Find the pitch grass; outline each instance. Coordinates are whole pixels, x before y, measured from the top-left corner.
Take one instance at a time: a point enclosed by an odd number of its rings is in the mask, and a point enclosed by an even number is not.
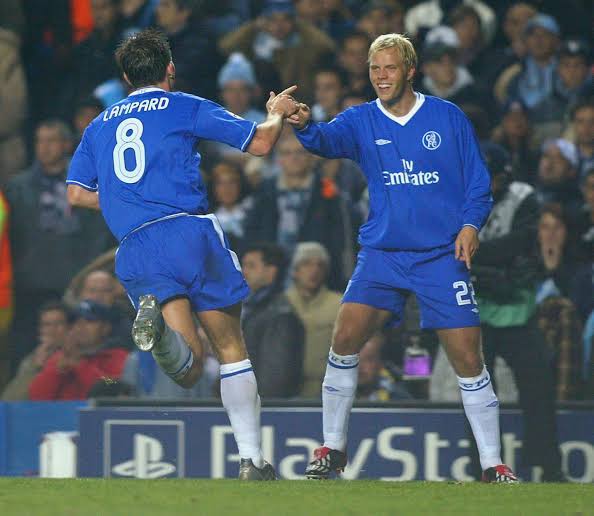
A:
[[[0,516],[7,516],[79,516],[153,516],[213,515],[220,516],[274,516],[429,515],[453,514],[458,515],[505,515],[594,515],[594,485],[574,484],[544,484],[488,485],[475,483],[391,482],[369,481],[281,481],[270,483],[242,483],[232,480],[195,480],[71,479],[65,480],[0,478]]]

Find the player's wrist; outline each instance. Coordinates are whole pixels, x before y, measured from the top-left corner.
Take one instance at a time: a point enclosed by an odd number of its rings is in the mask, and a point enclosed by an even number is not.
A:
[[[279,118],[283,120],[288,117],[287,116],[282,110],[276,109],[273,108],[268,111],[268,119],[270,120],[274,120]]]
[[[479,228],[473,224],[469,223],[464,223],[461,229],[463,229],[467,228],[472,229],[477,233],[479,232]]]

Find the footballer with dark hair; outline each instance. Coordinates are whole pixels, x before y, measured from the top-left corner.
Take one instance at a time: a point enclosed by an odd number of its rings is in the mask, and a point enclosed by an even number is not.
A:
[[[116,259],[116,274],[138,311],[131,334],[139,349],[152,353],[162,370],[181,386],[192,387],[200,376],[204,357],[194,320],[194,314],[208,335],[221,366],[221,397],[230,419],[241,457],[239,478],[246,480],[274,480],[274,468],[263,460],[260,439],[260,402],[255,378],[240,330],[241,302],[249,292],[235,253],[230,249],[216,216],[207,214],[208,204],[206,190],[199,172],[200,157],[195,148],[201,139],[218,141],[258,156],[269,154],[280,135],[284,120],[296,112],[299,106],[291,96],[295,85],[276,96],[272,91],[266,105],[268,117],[260,124],[247,121],[211,101],[189,94],[173,91],[175,68],[167,39],[157,30],[145,30],[124,41],[115,52],[125,80],[134,89],[128,97],[105,110],[89,125],[73,157],[68,174],[68,199],[72,205],[101,210],[108,226],[120,243]]]

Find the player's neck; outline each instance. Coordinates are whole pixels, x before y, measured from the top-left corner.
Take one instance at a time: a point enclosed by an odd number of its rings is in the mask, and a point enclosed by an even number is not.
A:
[[[152,84],[141,86],[134,89],[134,91],[143,90],[150,88],[158,88],[168,92],[172,91],[171,90],[171,85],[170,85],[168,80],[165,80],[160,82]]]
[[[409,113],[416,103],[417,97],[409,84],[405,89],[401,96],[397,99],[390,103],[386,103],[382,101],[382,104],[385,109],[392,114],[397,117],[401,117],[405,116]]]

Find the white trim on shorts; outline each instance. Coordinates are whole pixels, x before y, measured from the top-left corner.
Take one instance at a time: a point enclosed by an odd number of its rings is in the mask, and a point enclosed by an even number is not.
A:
[[[192,217],[205,218],[210,219],[213,224],[215,230],[219,238],[222,247],[226,249],[230,254],[234,265],[236,269],[240,272],[242,272],[241,266],[238,258],[236,253],[230,249],[226,247],[225,243],[224,234],[223,230],[215,214],[207,214],[205,215],[188,215]]]

